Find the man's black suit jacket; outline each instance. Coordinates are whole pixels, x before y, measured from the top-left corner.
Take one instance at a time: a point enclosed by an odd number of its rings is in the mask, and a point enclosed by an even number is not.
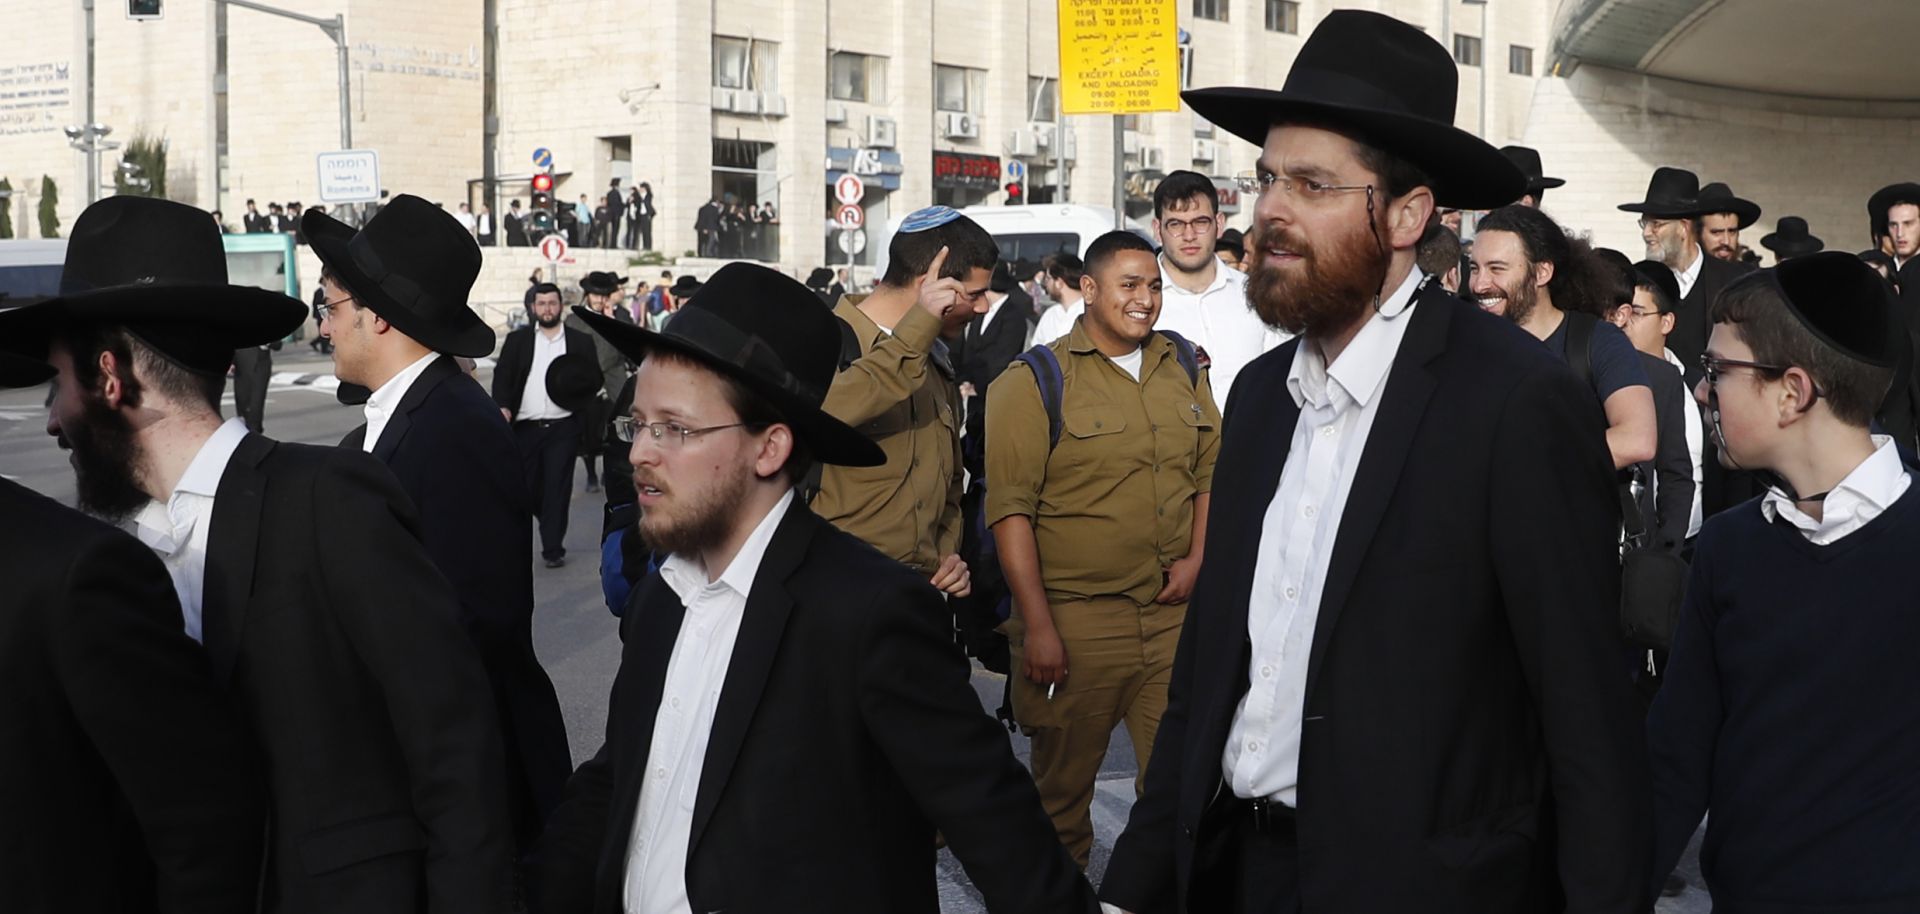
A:
[[[756,574],[720,696],[693,810],[686,879],[692,910],[744,914],[933,914],[938,911],[933,836],[938,828],[994,912],[1097,912],[1094,896],[1043,815],[1036,790],[969,684],[969,664],[952,642],[946,614],[926,581],[817,517],[796,499],[778,525]],[[533,875],[534,910],[548,914],[619,914],[629,841],[668,665],[685,610],[671,588],[655,573],[634,592],[623,619],[624,654],[612,691],[605,746],[575,774],[540,846]]]
[[[1729,283],[1752,270],[1743,265],[1725,261],[1700,252],[1703,263],[1693,286],[1681,300],[1676,316],[1675,326],[1667,338],[1667,347],[1675,353],[1685,367],[1685,377],[1690,387],[1701,378],[1700,356],[1705,350],[1712,329],[1711,308],[1714,299]]]
[[[204,653],[186,634],[171,581],[157,558],[135,538],[6,480],[0,482],[0,573],[8,583],[0,597],[0,848],[0,907],[17,914],[253,911],[266,817],[265,791],[256,750],[208,667]]]
[[[459,603],[418,538],[414,509],[392,474],[370,455],[337,448],[284,443],[249,434],[231,457],[218,486],[208,537],[203,616],[206,653],[263,748],[272,809],[265,911],[272,912],[503,912],[508,905],[511,847],[499,732],[479,657],[458,623]]]
[[[1664,359],[1639,352],[1653,394],[1657,424],[1657,442],[1655,459],[1641,463],[1643,479],[1647,484],[1639,501],[1644,522],[1654,531],[1653,541],[1661,548],[1679,549],[1686,539],[1695,491],[1692,459],[1686,435],[1686,410],[1698,410],[1698,405],[1676,369]]]
[[[534,606],[530,508],[517,445],[490,396],[449,357],[441,355],[418,376],[401,399],[371,453],[389,467],[418,511],[420,534],[429,555],[452,586],[459,603],[460,619],[475,643],[491,683],[507,751],[507,771],[516,835],[528,846],[555,805],[573,766],[562,713],[553,686],[534,651],[531,630]],[[342,441],[342,447],[363,450],[367,427],[363,424]]]
[[[533,334],[538,330],[537,325],[520,328],[509,333],[502,342],[493,376],[492,395],[497,407],[515,414],[515,419],[528,382],[533,360]],[[583,354],[590,360],[597,358],[593,334],[563,326],[567,355]]]
[[[975,391],[966,404],[968,434],[977,442],[984,438],[984,405],[989,384],[1025,349],[1032,311],[1031,298],[1015,289],[988,321],[986,315],[978,315],[969,323],[953,353],[957,380],[961,383],[970,383]]]
[[[1422,290],[1387,378],[1332,548],[1307,667],[1297,815],[1300,893],[1307,911],[1484,914],[1636,910],[1646,898],[1651,813],[1640,714],[1622,663],[1618,617],[1617,494],[1598,403],[1564,363],[1521,329],[1429,285]],[[1196,852],[1213,838],[1200,817],[1223,786],[1222,755],[1234,712],[1249,685],[1248,609],[1257,557],[1279,547],[1262,539],[1263,520],[1287,460],[1299,412],[1285,384],[1299,340],[1258,357],[1240,376],[1228,404],[1214,483],[1206,560],[1190,605],[1144,791],[1111,858],[1101,897],[1139,914],[1207,910],[1191,901]]]

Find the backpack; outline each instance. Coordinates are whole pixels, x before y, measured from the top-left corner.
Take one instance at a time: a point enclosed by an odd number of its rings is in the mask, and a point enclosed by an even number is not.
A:
[[[1064,374],[1058,358],[1049,345],[1037,345],[1016,357],[1016,361],[1025,364],[1033,373],[1049,423],[1049,451],[1056,447],[1063,428]],[[1200,371],[1199,354],[1192,343],[1179,334],[1169,330],[1155,330],[1173,344],[1177,361],[1185,371],[1191,384],[1197,389]]]

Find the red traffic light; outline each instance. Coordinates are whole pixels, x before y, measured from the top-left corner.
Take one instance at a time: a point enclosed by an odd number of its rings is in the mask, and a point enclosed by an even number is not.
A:
[[[549,174],[541,173],[533,176],[532,181],[532,189],[537,192],[542,192],[551,191],[553,184],[553,177]]]
[[[1023,188],[1020,182],[1013,182],[1005,185],[1006,198],[1006,202],[1011,205],[1016,205],[1022,203],[1023,192]]]

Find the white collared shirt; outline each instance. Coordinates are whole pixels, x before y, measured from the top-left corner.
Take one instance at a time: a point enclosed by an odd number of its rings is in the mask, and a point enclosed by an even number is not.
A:
[[[132,532],[160,557],[173,583],[182,610],[185,632],[196,641],[203,641],[202,614],[207,543],[218,487],[233,454],[248,433],[243,419],[236,417],[228,419],[204,442],[165,503],[150,501],[134,516]]]
[[[1761,508],[1768,522],[1783,517],[1815,545],[1829,545],[1860,529],[1887,510],[1910,487],[1911,481],[1890,436],[1873,435],[1874,452],[1832,489],[1822,503],[1822,517],[1816,521],[1777,490],[1770,489],[1764,497]]]
[[[1292,807],[1296,802],[1307,671],[1325,579],[1354,475],[1362,457],[1397,351],[1411,321],[1414,294],[1425,276],[1416,268],[1363,326],[1330,367],[1314,341],[1302,340],[1291,366],[1286,388],[1300,410],[1280,480],[1265,514],[1249,600],[1247,625],[1252,647],[1248,671],[1250,687],[1236,709],[1221,762],[1227,787],[1242,798],[1271,797]]]
[[[1077,299],[1071,303],[1060,304],[1050,308],[1039,318],[1034,331],[1032,341],[1032,345],[1048,345],[1069,334],[1074,321],[1084,313],[1085,307],[1084,299]]]
[[[1697,535],[1703,523],[1703,467],[1704,425],[1702,415],[1691,389],[1686,391],[1685,406],[1685,432],[1689,454],[1691,459],[1694,488],[1689,525],[1686,537],[1691,538]],[[1670,349],[1663,349],[1664,359],[1680,373],[1684,385],[1686,374],[1686,366]]]
[[[757,525],[726,569],[711,581],[699,558],[674,554],[661,565],[661,577],[680,599],[686,611],[671,654],[654,723],[648,759],[628,847],[623,893],[626,914],[690,914],[685,878],[691,839],[692,815],[702,775],[702,768],[719,700],[748,599],[768,545],[795,497],[790,490]]]
[[[571,412],[558,406],[549,398],[545,386],[545,380],[548,369],[554,360],[567,352],[565,326],[555,328],[558,332],[551,339],[537,323],[533,328],[533,345],[531,365],[519,407],[514,416],[515,421],[560,419],[570,416]]]
[[[1683,300],[1691,291],[1700,276],[1707,255],[1703,248],[1696,246],[1696,257],[1690,267],[1683,271],[1675,271],[1681,296]]]
[[[365,452],[372,453],[382,433],[409,389],[422,373],[439,357],[439,353],[429,353],[399,372],[371,394],[363,407],[367,427],[363,448]]]
[[[1010,294],[996,293],[997,297],[990,303],[986,312],[982,317],[980,325],[980,332],[984,333],[991,325],[1001,307],[1010,299]]]
[[[1205,290],[1195,294],[1177,286],[1162,258],[1161,268],[1163,285],[1161,310],[1155,324],[1156,329],[1174,331],[1205,352],[1210,360],[1209,378],[1218,407],[1223,410],[1237,374],[1254,359],[1291,338],[1267,326],[1253,311],[1248,301],[1246,275],[1213,259],[1215,278]]]

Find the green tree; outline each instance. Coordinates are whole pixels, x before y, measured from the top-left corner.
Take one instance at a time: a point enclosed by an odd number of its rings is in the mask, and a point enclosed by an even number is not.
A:
[[[114,181],[117,194],[166,198],[167,142],[164,138],[154,138],[143,131],[138,133],[127,143],[121,158],[121,166],[115,170]]]
[[[50,176],[43,175],[38,215],[41,237],[50,239],[59,238],[58,199],[57,185]]]
[[[12,187],[8,178],[0,177],[0,239],[10,239],[14,238],[12,223]]]

